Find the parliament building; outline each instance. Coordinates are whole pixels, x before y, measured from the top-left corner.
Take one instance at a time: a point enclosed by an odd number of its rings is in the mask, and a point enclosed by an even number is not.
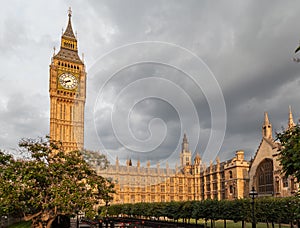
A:
[[[265,196],[284,197],[293,195],[297,192],[299,187],[293,177],[285,177],[283,173],[278,159],[279,155],[280,144],[274,141],[272,133],[272,127],[267,113],[265,113],[264,120],[262,127],[262,138],[254,157],[250,162],[244,159],[244,151],[240,150],[236,151],[235,155],[232,159],[221,162],[218,158],[215,164],[210,163],[209,166],[202,162],[199,153],[191,162],[191,152],[189,149],[187,136],[184,134],[180,156],[180,167],[172,169],[167,166],[162,169],[158,163],[155,168],[150,167],[150,162],[147,163],[147,167],[141,167],[139,160],[135,166],[129,159],[125,167],[120,165],[117,158],[114,165],[110,165],[106,170],[97,170],[98,174],[114,180],[116,193],[114,196],[113,203],[161,202],[214,199],[220,200],[225,199],[231,200],[232,199],[249,197],[249,191],[252,186],[257,190],[259,196]],[[289,109],[288,129],[295,126],[293,119],[291,108]]]
[[[272,133],[272,125],[266,112],[262,128],[262,138],[257,150],[253,159],[247,162],[244,157],[244,151],[238,149],[232,159],[223,162],[216,158],[216,163],[205,164],[198,153],[192,160],[192,153],[189,149],[188,137],[184,134],[179,160],[181,165],[175,168],[163,167],[158,163],[153,167],[148,160],[146,167],[141,166],[140,160],[134,165],[130,159],[126,165],[120,165],[118,159],[104,171],[95,167],[98,174],[110,179],[115,183],[115,193],[112,203],[162,202],[195,200],[216,199],[220,200],[225,199],[231,200],[238,198],[244,198],[249,196],[249,189],[253,186],[260,196],[267,196],[282,197],[294,195],[299,187],[294,177],[286,177],[281,173],[282,169],[278,160],[280,144],[274,140]],[[67,27],[61,38],[60,51],[51,58],[49,83],[50,105],[50,138],[61,142],[66,152],[84,149],[84,113],[86,94],[86,84],[87,76],[84,62],[78,55],[77,38],[74,34],[71,22],[72,13],[69,9]],[[295,126],[290,107],[288,122],[288,128]]]

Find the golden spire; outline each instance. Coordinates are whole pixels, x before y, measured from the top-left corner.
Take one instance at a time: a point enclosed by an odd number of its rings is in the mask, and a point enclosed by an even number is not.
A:
[[[269,120],[268,114],[266,111],[264,114],[264,123],[262,127],[262,131],[263,137],[267,138],[272,139],[272,126]]]
[[[78,55],[78,48],[76,36],[74,34],[72,27],[71,19],[72,15],[72,11],[71,8],[69,8],[68,13],[68,17],[69,17],[67,26],[61,37],[61,41],[60,50],[55,56],[55,57],[63,60],[70,61],[78,63],[83,64],[83,63]]]
[[[266,111],[264,114],[264,125],[266,125],[266,126],[270,124],[268,116],[268,114]]]
[[[295,126],[295,124],[293,120],[293,116],[291,106],[289,106],[289,116],[288,125],[288,129],[290,129]]]
[[[68,16],[69,18],[67,27],[63,35],[64,36],[71,38],[76,39],[76,36],[75,36],[73,31],[71,22],[72,12],[71,7],[69,7],[68,14]]]

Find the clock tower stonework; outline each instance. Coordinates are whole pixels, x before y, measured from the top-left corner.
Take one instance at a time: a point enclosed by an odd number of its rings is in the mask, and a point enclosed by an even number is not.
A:
[[[69,10],[68,16],[69,18],[67,27],[61,38],[61,44],[59,52],[53,56],[50,66],[49,88],[50,98],[50,139],[62,142],[65,151],[83,150],[84,142],[84,113],[86,94],[86,77],[85,66],[82,60],[79,58],[78,53],[77,39],[73,31],[71,21],[71,10]]]

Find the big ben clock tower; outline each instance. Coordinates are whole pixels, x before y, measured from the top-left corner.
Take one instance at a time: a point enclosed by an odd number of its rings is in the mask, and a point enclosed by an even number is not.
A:
[[[77,39],[72,29],[71,18],[72,14],[71,9],[69,9],[68,16],[69,18],[67,27],[61,38],[61,44],[59,52],[53,56],[50,66],[49,91],[50,95],[50,138],[57,141],[61,141],[65,151],[70,151],[83,149],[84,139],[84,113],[86,94],[86,77],[85,66],[82,60],[79,58],[78,53]]]

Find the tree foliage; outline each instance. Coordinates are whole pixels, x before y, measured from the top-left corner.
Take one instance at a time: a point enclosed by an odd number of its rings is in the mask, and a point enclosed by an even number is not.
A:
[[[80,211],[84,212],[88,215],[93,215],[95,206],[102,200],[109,200],[113,191],[113,185],[107,180],[96,173],[83,158],[82,152],[76,151],[66,153],[60,144],[53,142],[48,139],[23,139],[19,144],[21,150],[30,154],[30,159],[15,159],[11,156],[0,151],[0,213],[5,214],[15,214],[22,215],[25,220],[32,220],[34,227],[50,227],[55,218],[59,215],[65,215],[70,216]]]
[[[281,144],[280,154],[280,158],[279,158],[284,171],[286,175],[292,175],[296,177],[299,182],[300,180],[300,126],[298,123],[296,126],[286,130],[281,133],[277,133],[277,136]]]
[[[209,200],[197,201],[176,202],[154,203],[120,204],[112,205],[109,208],[109,212],[110,216],[120,216],[120,215],[128,217],[148,218],[153,217],[160,218],[165,217],[173,220],[195,218],[196,220],[201,219],[214,221],[217,220],[231,220],[235,222],[243,221],[247,222],[251,222],[252,217],[251,212],[251,201],[250,199],[222,200],[220,201],[207,199]],[[296,197],[278,198],[269,197],[265,198],[259,198],[255,200],[255,211],[256,221],[260,222],[285,223],[289,223],[300,220],[299,207],[300,209],[300,199]]]

